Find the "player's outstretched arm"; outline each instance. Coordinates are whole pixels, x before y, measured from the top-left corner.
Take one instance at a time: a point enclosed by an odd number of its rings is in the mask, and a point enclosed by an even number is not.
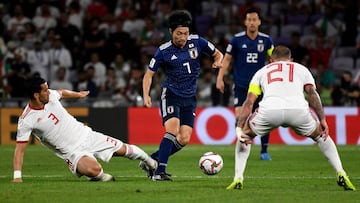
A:
[[[60,92],[61,96],[61,98],[67,99],[76,98],[74,99],[82,98],[86,97],[90,92],[88,90],[86,91],[78,91],[80,92],[74,91],[63,89],[59,90],[58,91]]]
[[[13,175],[13,182],[22,182],[22,172],[21,174],[22,169],[23,161],[25,150],[27,146],[27,142],[18,142],[16,144],[13,161],[14,174]]]

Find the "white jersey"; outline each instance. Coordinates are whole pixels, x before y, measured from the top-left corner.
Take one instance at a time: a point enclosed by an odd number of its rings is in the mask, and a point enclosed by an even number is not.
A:
[[[269,64],[260,69],[253,77],[250,84],[260,86],[263,93],[263,98],[259,104],[259,109],[308,109],[309,105],[304,96],[304,85],[311,85],[315,87],[315,82],[313,77],[309,70],[304,66],[300,64],[295,62],[285,61],[277,61]]]
[[[27,105],[24,110],[18,122],[17,142],[27,142],[31,133],[38,138],[43,144],[55,152],[60,157],[67,153],[72,152],[82,144],[88,136],[91,129],[75,119],[72,115],[69,114],[59,101],[61,97],[58,91],[50,90],[49,101],[42,109],[34,109]]]

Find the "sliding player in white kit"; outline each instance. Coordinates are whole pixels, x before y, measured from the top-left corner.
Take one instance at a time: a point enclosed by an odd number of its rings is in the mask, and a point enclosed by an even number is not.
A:
[[[250,83],[247,97],[243,104],[243,108],[240,114],[239,121],[236,128],[236,134],[241,144],[239,160],[240,165],[235,173],[234,180],[226,189],[242,189],[246,163],[250,153],[252,139],[257,135],[261,136],[280,126],[293,128],[294,132],[301,136],[306,136],[313,139],[318,145],[321,151],[328,160],[337,174],[337,184],[347,190],[356,190],[343,168],[336,146],[329,135],[329,129],[325,117],[321,101],[317,92],[313,77],[307,68],[300,64],[292,62],[291,52],[286,46],[277,46],[273,51],[270,61],[271,63],[265,66],[255,73]],[[259,104],[259,108],[251,115],[252,108],[257,98],[263,92],[263,98]],[[308,102],[304,96],[304,90],[308,97]]]
[[[22,177],[21,173],[24,154],[29,138],[31,134],[41,141],[41,143],[50,149],[68,165],[73,174],[79,177],[83,175],[92,181],[115,181],[112,175],[104,173],[102,167],[96,159],[96,157],[108,163],[113,156],[123,156],[132,159],[138,159],[143,161],[151,168],[156,169],[158,163],[141,149],[134,145],[124,143],[117,139],[92,130],[91,128],[78,121],[71,115],[66,110],[62,105],[59,100],[63,98],[82,98],[88,95],[90,91],[84,91],[76,92],[68,90],[50,90],[45,80],[39,77],[32,77],[27,84],[27,92],[29,101],[18,121],[18,129],[13,163],[14,167],[14,176],[13,182],[22,182]]]

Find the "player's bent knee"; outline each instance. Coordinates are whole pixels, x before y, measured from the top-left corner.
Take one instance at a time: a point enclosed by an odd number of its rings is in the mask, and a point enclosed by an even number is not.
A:
[[[188,144],[189,144],[190,140],[190,138],[186,139],[182,138],[184,139],[180,139],[177,141],[180,145],[184,146]]]
[[[78,163],[77,170],[79,173],[90,177],[94,177],[98,175],[102,170],[102,166],[98,163],[96,159],[89,157],[85,156],[81,158]]]
[[[321,126],[319,124],[314,131],[307,137],[309,137],[313,139],[315,142],[317,140],[320,135],[321,137],[321,128],[320,130]]]
[[[180,135],[177,139],[177,140],[179,143],[180,144],[183,146],[187,145],[188,144],[189,144],[191,136],[192,135]]]
[[[113,155],[116,156],[125,156],[127,150],[128,144],[125,144],[125,143],[121,146],[120,150],[119,148],[116,152],[115,151]]]

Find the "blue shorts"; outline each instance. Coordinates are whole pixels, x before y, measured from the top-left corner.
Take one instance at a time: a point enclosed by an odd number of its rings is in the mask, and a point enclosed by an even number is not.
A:
[[[248,88],[241,87],[237,86],[235,86],[234,89],[234,107],[237,107],[242,106],[244,101],[246,100],[248,92]],[[260,95],[257,99],[253,107],[253,111],[257,108],[258,108],[260,100],[262,99],[262,95]]]
[[[234,89],[234,107],[242,106],[243,102],[245,101],[247,96],[248,88],[241,87],[237,86],[235,86]]]
[[[162,91],[160,106],[160,107],[163,125],[168,119],[175,117],[179,119],[180,121],[180,125],[187,125],[191,127],[193,127],[194,123],[196,106],[197,105],[196,98],[195,96],[191,97],[182,97],[174,94],[173,92],[166,88],[163,88]]]

